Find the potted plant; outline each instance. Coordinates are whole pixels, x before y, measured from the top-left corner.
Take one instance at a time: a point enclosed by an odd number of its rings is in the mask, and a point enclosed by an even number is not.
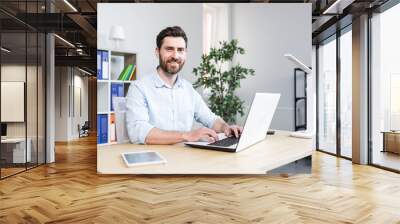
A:
[[[201,62],[198,67],[193,69],[193,72],[198,78],[194,84],[195,89],[201,87],[210,91],[210,95],[208,101],[210,105],[210,109],[229,123],[234,123],[236,120],[236,115],[239,113],[242,117],[244,114],[243,101],[234,93],[236,89],[240,87],[240,80],[244,79],[251,75],[254,75],[254,70],[242,67],[239,63],[230,67],[230,69],[224,69],[229,62],[232,62],[233,58],[236,54],[244,54],[245,50],[241,47],[238,46],[238,41],[235,39],[229,42],[223,41],[218,44],[220,44],[218,48],[211,48],[209,54],[202,54]]]

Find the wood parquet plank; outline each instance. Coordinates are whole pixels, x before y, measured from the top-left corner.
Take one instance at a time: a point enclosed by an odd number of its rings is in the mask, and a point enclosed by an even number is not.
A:
[[[336,158],[316,151],[313,158],[313,173],[309,175],[297,175],[286,178],[277,176],[253,175],[236,175],[218,176],[206,175],[190,176],[186,175],[174,176],[163,175],[151,176],[117,175],[96,175],[96,138],[90,137],[75,142],[56,144],[56,163],[39,167],[1,181],[0,182],[0,223],[165,223],[375,223],[400,223],[400,175],[368,166],[353,165],[350,161]]]

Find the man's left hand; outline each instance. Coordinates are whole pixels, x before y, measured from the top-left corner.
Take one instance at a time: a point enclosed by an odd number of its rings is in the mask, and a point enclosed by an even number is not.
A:
[[[225,129],[224,127],[224,132],[227,137],[229,137],[233,135],[237,138],[239,137],[243,130],[243,128],[237,125],[226,125]]]

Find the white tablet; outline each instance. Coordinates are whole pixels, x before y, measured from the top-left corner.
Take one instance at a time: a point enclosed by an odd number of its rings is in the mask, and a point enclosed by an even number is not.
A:
[[[160,155],[156,152],[150,151],[141,151],[139,152],[133,152],[121,153],[123,159],[125,163],[128,167],[142,165],[155,164],[166,163],[166,160]]]

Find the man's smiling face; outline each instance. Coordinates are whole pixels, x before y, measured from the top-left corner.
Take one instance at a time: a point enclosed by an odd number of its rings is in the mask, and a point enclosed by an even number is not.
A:
[[[160,49],[157,48],[156,51],[159,57],[159,64],[161,69],[168,75],[174,75],[179,72],[182,68],[185,62],[186,58],[186,45],[185,40],[181,37],[176,37],[168,36],[163,39],[162,44]]]

